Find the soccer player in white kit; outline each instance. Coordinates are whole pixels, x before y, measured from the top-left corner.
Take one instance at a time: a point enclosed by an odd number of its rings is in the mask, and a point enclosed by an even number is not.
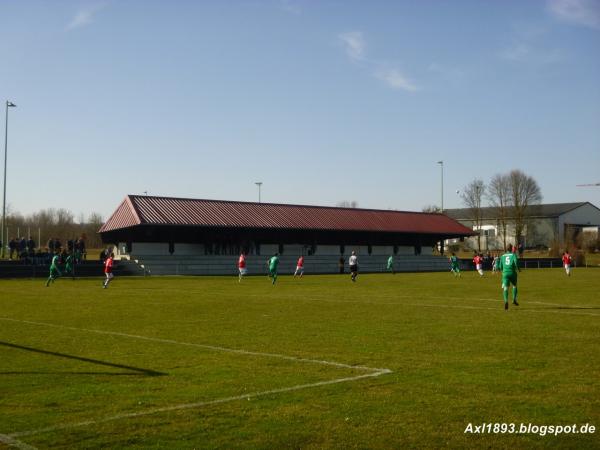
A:
[[[354,283],[356,280],[356,278],[358,274],[358,259],[354,250],[352,253],[350,257],[349,258],[349,264],[351,275],[351,279]]]

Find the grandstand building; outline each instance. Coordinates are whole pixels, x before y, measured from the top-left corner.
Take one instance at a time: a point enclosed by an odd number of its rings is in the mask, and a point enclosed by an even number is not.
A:
[[[205,274],[210,273],[235,273],[237,257],[243,250],[248,256],[248,268],[251,273],[263,273],[266,259],[277,251],[281,255],[281,271],[292,270],[299,255],[304,255],[307,272],[338,272],[340,258],[346,259],[354,249],[359,256],[361,271],[382,271],[388,257],[395,254],[398,258],[398,270],[447,270],[446,259],[432,254],[436,243],[448,239],[457,239],[474,234],[471,230],[443,214],[348,208],[193,199],[128,195],[99,231],[103,242],[114,247],[117,258],[135,260],[153,273]]]

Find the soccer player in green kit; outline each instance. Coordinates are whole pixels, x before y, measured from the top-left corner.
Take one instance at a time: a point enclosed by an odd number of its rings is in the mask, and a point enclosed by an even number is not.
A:
[[[392,254],[388,259],[387,264],[387,271],[393,272],[391,273],[394,274],[395,274],[395,272],[393,264],[394,264],[394,259]]]
[[[455,253],[452,253],[450,258],[449,259],[451,272],[453,273],[456,278],[456,276],[460,277],[461,276],[458,258],[456,257]]]
[[[56,278],[57,278],[62,275],[59,269],[59,255],[57,252],[52,259],[50,267],[50,272],[49,277],[46,283],[46,287],[49,287],[49,284],[54,282]]]
[[[512,285],[513,299],[513,303],[515,306],[519,306],[517,299],[517,273],[519,270],[517,256],[512,252],[513,247],[510,243],[507,247],[506,253],[501,256],[499,262],[500,268],[502,272],[502,285],[505,310],[508,310],[509,285]]]
[[[276,282],[277,278],[277,272],[279,261],[278,253],[275,253],[269,260],[269,277],[272,278],[272,282],[273,286]]]
[[[66,256],[65,267],[65,275],[69,274],[74,277],[74,272],[73,268],[74,258],[72,253],[69,253],[67,257]]]

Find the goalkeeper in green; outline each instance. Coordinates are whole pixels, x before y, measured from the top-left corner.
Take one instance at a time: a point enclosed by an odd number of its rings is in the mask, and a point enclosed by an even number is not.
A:
[[[505,310],[508,310],[508,302],[509,292],[508,292],[510,285],[512,285],[513,303],[515,306],[519,306],[517,299],[517,295],[518,291],[517,286],[517,272],[520,272],[517,256],[512,251],[512,245],[508,244],[506,253],[500,257],[499,264],[502,274],[502,285]]]

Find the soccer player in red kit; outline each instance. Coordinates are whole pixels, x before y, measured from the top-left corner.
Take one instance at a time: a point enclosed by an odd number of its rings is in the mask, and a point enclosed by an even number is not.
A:
[[[108,285],[113,278],[114,277],[113,272],[114,253],[111,253],[109,257],[105,260],[104,265],[104,271],[106,278],[103,284],[103,288],[105,289],[109,286]]]
[[[482,268],[483,258],[478,254],[477,253],[473,259],[473,261],[476,267],[476,269],[480,275],[481,276],[483,276],[483,270]]]
[[[566,272],[567,276],[570,276],[570,270],[572,262],[572,258],[567,250],[565,252],[562,257],[563,265]]]
[[[304,271],[304,257],[302,256],[300,256],[297,262],[296,271],[295,269],[294,277],[296,277],[298,273],[300,274],[300,278],[302,278]]]
[[[245,255],[243,252],[240,255],[238,262],[239,276],[239,281],[240,283],[244,275],[246,275],[247,272]]]

